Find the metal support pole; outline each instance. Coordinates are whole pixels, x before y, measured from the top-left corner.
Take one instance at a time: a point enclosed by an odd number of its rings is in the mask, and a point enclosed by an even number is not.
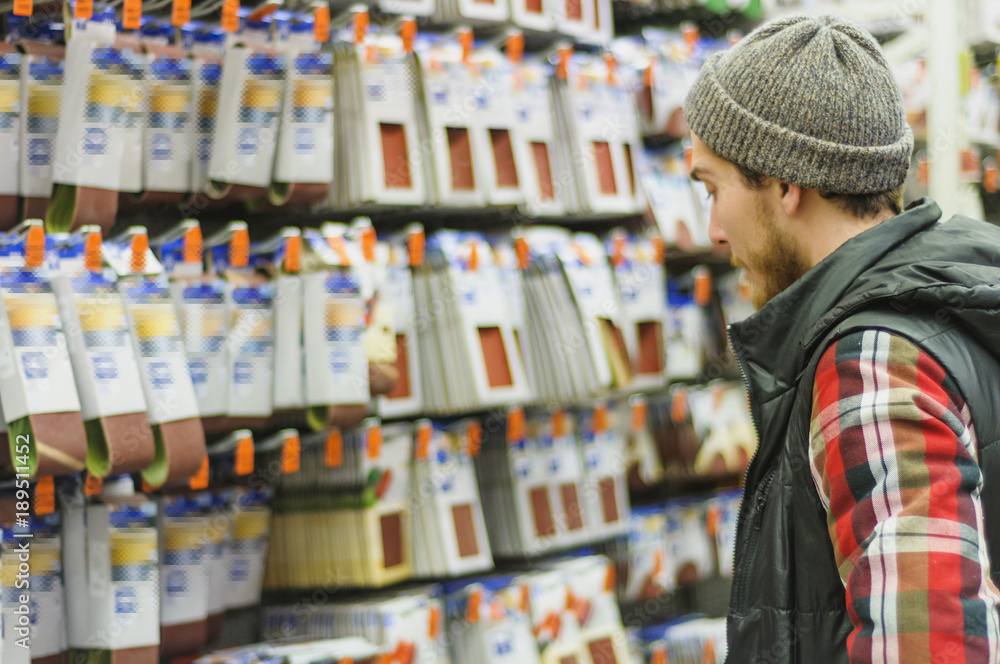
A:
[[[960,151],[963,139],[962,117],[961,113],[960,64],[959,50],[965,47],[960,36],[958,14],[965,4],[964,0],[929,0],[925,19],[928,26],[928,67],[930,90],[927,112],[927,129],[929,172],[929,194],[942,208],[945,219],[959,212],[960,186]]]

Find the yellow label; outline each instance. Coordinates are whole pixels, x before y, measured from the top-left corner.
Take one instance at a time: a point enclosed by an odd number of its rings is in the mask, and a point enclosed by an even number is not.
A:
[[[88,90],[87,101],[107,107],[126,107],[131,93],[130,86],[118,77],[104,74],[93,74]]]
[[[243,107],[259,109],[277,109],[280,99],[280,87],[274,83],[270,82],[250,80],[246,82],[243,93],[242,102]]]
[[[38,542],[32,544],[30,564],[30,572],[32,575],[45,576],[57,575],[60,571],[61,567],[61,554],[58,548],[50,546],[40,546]]]
[[[193,521],[166,521],[163,526],[163,545],[165,550],[197,550],[202,548],[206,540],[206,534],[204,524],[199,520]]]
[[[15,551],[10,551],[0,554],[0,586],[7,588],[14,588],[16,584],[19,564],[18,556]]]
[[[28,91],[27,106],[29,116],[35,117],[58,118],[60,114],[61,100],[61,90],[58,86],[37,84],[29,86]]]
[[[155,529],[141,528],[142,529],[115,531],[111,532],[110,538],[111,563],[116,566],[121,565],[132,565],[153,564],[157,563],[157,535]]]
[[[186,111],[190,100],[190,94],[188,86],[172,85],[162,85],[152,85],[150,97],[150,111],[162,113],[182,113]]]
[[[247,508],[236,515],[233,528],[233,535],[235,539],[245,540],[262,538],[267,535],[270,521],[270,511],[263,508]]]
[[[293,104],[295,107],[314,108],[325,108],[328,104],[332,96],[332,85],[318,81],[298,80],[295,85],[293,95]]]
[[[216,89],[212,88],[205,88],[200,95],[198,105],[198,113],[200,118],[214,118],[216,114],[218,105],[218,93]]]
[[[265,338],[271,336],[272,322],[270,318],[262,314],[264,310],[256,309],[248,311],[238,308],[233,310],[231,318],[231,331],[237,332],[242,336],[249,339]]]
[[[126,326],[124,310],[115,298],[100,298],[82,297],[77,300],[81,329],[86,332],[120,330]]]
[[[361,324],[363,320],[363,313],[362,306],[358,303],[327,302],[325,310],[325,319],[327,327],[357,326]]]
[[[40,294],[36,295],[6,295],[3,299],[12,329],[33,328],[54,328],[57,320],[57,310],[54,297],[48,294]]]
[[[141,338],[173,336],[177,334],[177,325],[174,313],[170,305],[159,305],[155,306],[135,306],[132,312],[135,325],[135,332]]]
[[[19,86],[17,82],[12,82],[9,84],[4,84],[0,85],[0,112],[18,112],[19,108],[20,92]]]

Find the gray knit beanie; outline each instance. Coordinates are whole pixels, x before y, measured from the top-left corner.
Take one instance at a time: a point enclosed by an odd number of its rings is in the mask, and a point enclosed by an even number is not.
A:
[[[772,21],[756,29],[728,51],[712,56],[704,65],[685,102],[684,113],[693,133],[721,157],[755,172],[809,188],[840,194],[865,194],[891,190],[905,181],[913,146],[913,135],[907,123],[899,87],[876,41],[866,30],[834,16],[791,16]]]

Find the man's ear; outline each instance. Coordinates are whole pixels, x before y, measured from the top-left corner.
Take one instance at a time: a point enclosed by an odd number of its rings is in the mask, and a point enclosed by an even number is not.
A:
[[[796,215],[801,209],[803,202],[803,196],[804,192],[803,187],[790,183],[779,182],[779,192],[782,206],[787,216],[792,217]]]

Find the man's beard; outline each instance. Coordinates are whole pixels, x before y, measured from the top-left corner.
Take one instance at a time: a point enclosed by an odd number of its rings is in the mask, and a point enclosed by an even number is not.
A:
[[[774,213],[758,200],[756,208],[763,241],[759,249],[748,249],[745,260],[740,260],[734,254],[731,259],[732,266],[746,269],[751,285],[753,307],[758,310],[804,275],[809,270],[809,265],[797,240],[777,225]]]

